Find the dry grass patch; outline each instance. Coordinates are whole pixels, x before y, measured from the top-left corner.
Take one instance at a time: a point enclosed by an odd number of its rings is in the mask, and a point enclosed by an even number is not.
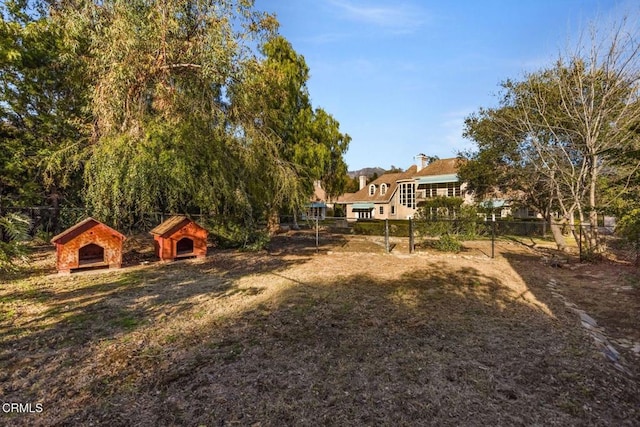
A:
[[[43,415],[12,415],[11,423],[21,425],[85,424],[136,425],[352,425],[357,424],[518,425],[639,424],[639,383],[612,369],[569,315],[538,281],[527,279],[511,260],[439,255],[402,256],[349,252],[340,241],[324,247],[326,254],[315,255],[308,245],[272,248],[272,254],[218,252],[201,263],[193,261],[143,267],[117,272],[60,276],[36,276],[9,282],[0,289],[1,309],[16,312],[0,319],[0,393],[6,400],[44,403]],[[553,271],[536,261],[537,276],[542,280]]]

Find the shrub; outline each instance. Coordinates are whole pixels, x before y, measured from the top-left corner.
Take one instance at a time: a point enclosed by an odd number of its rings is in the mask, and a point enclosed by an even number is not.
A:
[[[430,242],[430,246],[437,250],[444,252],[452,252],[457,253],[462,250],[462,245],[456,236],[447,233],[440,236],[438,240]]]
[[[640,208],[631,211],[622,217],[618,222],[616,226],[616,233],[631,242],[637,242],[640,238]]]
[[[424,236],[431,236],[435,237],[447,234],[457,235],[467,239],[472,239],[478,236],[480,228],[479,221],[476,208],[472,206],[461,205],[463,199],[455,198],[440,197],[429,201],[431,203],[420,208],[416,215],[416,230],[419,235]],[[434,208],[434,205],[444,204],[444,202],[449,203],[442,208]]]
[[[360,235],[384,235],[384,224],[379,222],[373,222],[357,221],[353,226],[354,233]]]
[[[416,221],[416,230],[418,235],[425,236],[431,236],[435,237],[440,236],[451,233],[453,233],[453,222],[450,220],[424,220],[420,221]]]
[[[459,197],[453,197],[439,196],[430,198],[424,202],[416,214],[416,218],[429,219],[427,218],[436,219],[451,219],[455,218],[460,210],[464,200]]]
[[[359,220],[351,225],[354,234],[361,235],[370,235],[385,236],[385,220]],[[409,220],[388,220],[389,224],[389,232],[390,236],[403,237],[407,237],[409,234]]]
[[[7,270],[14,266],[13,262],[16,258],[23,257],[26,252],[26,247],[21,243],[29,238],[29,231],[31,227],[31,220],[27,217],[23,215],[14,213],[10,213],[3,217],[0,217],[0,235],[4,238],[0,240],[0,270]]]
[[[220,248],[229,248],[251,251],[258,251],[264,249],[270,241],[269,233],[266,230],[255,227],[247,227],[240,224],[230,222],[210,224],[208,227],[210,229],[212,238]]]
[[[616,226],[616,233],[624,238],[635,246],[636,256],[635,264],[640,266],[640,208],[632,210],[622,217]]]

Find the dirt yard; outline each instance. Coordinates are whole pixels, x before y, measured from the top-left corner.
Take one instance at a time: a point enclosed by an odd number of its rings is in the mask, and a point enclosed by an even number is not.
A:
[[[267,251],[257,253],[211,250],[207,259],[155,264],[148,240],[129,239],[125,261],[129,266],[117,271],[88,271],[61,277],[54,272],[54,252],[46,246],[33,253],[30,271],[3,278],[0,288],[0,397],[3,402],[31,403],[32,413],[0,412],[0,425],[195,425],[274,425],[640,425],[640,339],[640,275],[637,268],[621,263],[580,264],[574,259],[557,260],[552,250],[506,241],[499,242],[492,260],[490,242],[467,242],[463,252],[453,255],[428,250],[410,255],[401,241],[386,255],[380,237],[324,236],[317,252],[313,234],[295,233],[276,237]],[[576,312],[580,309],[597,321],[599,331],[620,354],[615,363],[606,357]]]

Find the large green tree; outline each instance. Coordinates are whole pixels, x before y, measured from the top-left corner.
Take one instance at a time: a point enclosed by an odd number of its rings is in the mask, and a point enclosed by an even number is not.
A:
[[[3,205],[45,205],[53,208],[53,225],[55,229],[61,204],[78,203],[81,184],[79,179],[82,159],[78,156],[85,141],[85,125],[88,121],[85,107],[87,90],[83,77],[83,63],[66,42],[62,28],[46,14],[42,4],[23,1],[7,1],[0,9],[2,17],[0,24],[0,144],[0,216]]]
[[[531,187],[545,196],[541,203],[550,209],[559,210],[567,221],[572,222],[576,216],[590,226],[587,230],[589,248],[595,252],[601,249],[597,235],[598,215],[607,200],[599,190],[602,179],[609,177],[623,178],[626,171],[619,167],[618,157],[638,149],[638,137],[631,129],[640,117],[637,100],[640,78],[640,48],[637,42],[637,28],[626,26],[619,26],[604,39],[593,32],[588,44],[561,58],[552,66],[541,71],[528,74],[522,81],[508,81],[502,84],[503,92],[499,107],[481,110],[466,121],[466,133],[478,142],[478,151],[469,156],[472,161],[467,170],[471,176],[486,169],[491,161],[501,160],[497,182],[506,188],[512,185],[516,188]]]
[[[89,66],[92,83],[91,103],[96,125],[89,160],[86,167],[87,201],[97,215],[114,223],[131,223],[144,213],[157,210],[186,212],[196,209],[222,217],[238,219],[242,225],[252,226],[270,210],[298,192],[299,183],[294,166],[281,158],[277,140],[257,126],[243,106],[233,105],[228,95],[232,88],[247,79],[249,67],[257,60],[250,47],[252,43],[262,43],[273,36],[278,24],[272,16],[254,11],[251,1],[225,2],[168,0],[159,2],[134,1],[126,2],[115,1],[103,2],[69,13],[67,20],[68,26],[83,26],[91,29]]]
[[[299,207],[307,200],[313,179],[322,179],[330,194],[340,193],[347,170],[342,157],[350,138],[339,132],[338,122],[322,109],[312,110],[306,86],[309,71],[304,61],[278,33],[274,16],[254,10],[253,0],[169,0],[155,1],[26,0],[6,2],[0,33],[2,88],[0,134],[2,139],[0,197],[22,203],[69,202],[69,195],[80,194],[90,213],[117,226],[132,225],[150,211],[205,212],[249,230],[274,211]]]
[[[253,62],[246,79],[232,89],[232,103],[243,114],[249,114],[250,118],[259,130],[276,138],[281,159],[292,165],[302,184],[301,191],[288,197],[289,209],[299,209],[302,203],[306,203],[313,190],[313,181],[321,180],[325,190],[329,196],[336,196],[342,193],[348,181],[347,170],[343,157],[351,138],[340,132],[338,121],[321,108],[313,108],[307,86],[309,75],[309,69],[302,55],[297,54],[289,42],[280,35],[267,41],[261,49],[264,58],[258,58]]]

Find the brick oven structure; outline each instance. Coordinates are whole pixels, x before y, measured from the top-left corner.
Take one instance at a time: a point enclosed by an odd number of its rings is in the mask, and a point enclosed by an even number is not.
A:
[[[74,269],[96,267],[120,268],[122,263],[122,245],[126,237],[117,231],[92,218],[87,218],[54,237],[51,241],[56,247],[57,267],[58,273],[69,273]]]
[[[196,257],[205,257],[207,252],[207,240],[208,234],[207,230],[185,216],[173,216],[162,223],[149,232],[154,236],[155,254],[163,261],[175,260],[179,258]]]

